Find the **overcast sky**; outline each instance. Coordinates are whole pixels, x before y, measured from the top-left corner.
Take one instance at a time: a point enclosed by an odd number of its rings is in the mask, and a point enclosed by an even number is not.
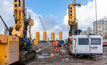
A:
[[[68,30],[70,29],[67,29],[68,17],[68,7],[69,3],[71,3],[74,1],[72,0],[26,0],[26,6],[27,10],[30,14],[32,18],[33,20],[34,18],[34,26],[32,28],[32,38],[35,38],[35,34],[36,32],[40,32],[40,37],[42,41],[43,35],[43,28],[39,18],[39,16],[41,16],[45,27],[48,34],[48,36],[46,37],[50,38],[51,34],[51,32],[55,32],[56,39],[58,39],[58,32],[61,31],[63,32],[63,39],[66,39],[68,36]],[[88,26],[92,27],[92,24],[95,20],[95,0],[77,0],[77,3],[81,3],[82,6],[81,7],[77,7],[77,17],[79,24],[79,28],[83,30],[85,30]],[[13,9],[13,0],[0,0],[0,14],[3,18],[8,26],[8,27],[10,26],[14,26]],[[98,16],[98,20],[104,17],[105,15],[107,18],[107,0],[97,0],[97,4]],[[0,33],[3,34],[4,30],[4,25],[1,21],[0,19],[1,24],[0,22]]]

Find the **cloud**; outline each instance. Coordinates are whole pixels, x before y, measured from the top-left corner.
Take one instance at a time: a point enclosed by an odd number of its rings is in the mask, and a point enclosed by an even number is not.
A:
[[[40,38],[42,41],[43,37],[43,31],[44,31],[40,20],[39,17],[40,16],[41,16],[44,26],[47,32],[47,34],[48,36],[46,37],[50,38],[51,36],[51,32],[55,32],[55,36],[57,40],[58,38],[58,32],[61,31],[63,32],[63,39],[66,39],[68,37],[68,33],[69,29],[67,29],[68,17],[68,10],[66,11],[67,13],[64,17],[63,21],[63,25],[62,23],[62,22],[57,21],[57,16],[53,16],[52,14],[48,15],[47,16],[43,18],[41,14],[37,14],[33,11],[31,10],[33,9],[28,9],[27,7],[27,12],[29,12],[31,16],[34,21],[34,27],[33,25],[31,30],[32,34],[32,38],[35,38],[36,32],[40,32]],[[95,4],[94,2],[96,1],[92,0],[94,1],[89,1],[86,6],[85,4],[84,6],[82,5],[81,7],[77,7],[77,18],[79,21],[78,20],[79,24],[79,28],[81,29],[85,29],[90,26],[92,26],[93,21],[95,21]],[[0,2],[0,6],[2,10],[0,10],[0,16],[1,14],[3,18],[8,26],[14,26],[13,10],[13,1],[11,0],[0,0],[1,4]],[[97,0],[98,10],[98,19],[100,19],[104,17],[105,16],[107,16],[107,12],[106,14],[107,11],[106,6],[107,6],[106,2],[107,4],[107,0],[102,0],[104,1],[100,0]],[[4,26],[2,22],[0,25],[0,31],[1,29],[0,33],[4,33],[2,31],[4,30]],[[62,25],[58,25],[61,24],[62,24]]]
[[[40,20],[39,17],[40,15],[43,21],[43,23],[45,27],[48,34],[48,38],[52,37],[51,36],[51,32],[55,32],[56,34],[59,32],[57,32],[59,29],[58,30],[59,26],[58,27],[59,22],[57,21],[56,20],[57,16],[53,16],[52,14],[49,15],[44,18],[42,18],[42,15],[37,14],[32,11],[32,10],[27,8],[27,12],[29,12],[31,16],[34,21],[34,27],[33,25],[31,31],[32,29],[31,33],[32,31],[32,38],[33,38],[37,37],[35,35],[36,32],[40,32],[40,37],[42,41],[43,37],[43,31],[44,31]],[[13,10],[13,1],[11,0],[0,0],[1,4],[0,2],[0,6],[2,10],[0,10],[0,15],[2,16],[8,27],[13,26],[14,26]],[[0,28],[1,31],[0,32],[2,35],[4,31],[4,25],[1,21]]]
[[[0,14],[4,20],[8,27],[15,25],[14,24],[13,11],[12,0],[0,0],[0,5],[1,11],[0,9]],[[4,23],[3,25],[1,18],[0,21],[0,33],[3,34],[4,32]]]
[[[68,30],[66,25],[64,25],[64,24],[59,26],[59,24],[63,23],[61,21],[61,23],[55,19],[57,19],[57,16],[53,16],[52,14],[48,15],[44,18],[42,16],[43,15],[37,14],[33,11],[31,10],[33,9],[28,9],[27,7],[27,12],[29,12],[31,16],[34,21],[34,27],[33,25],[31,31],[33,40],[36,36],[36,32],[40,32],[40,38],[42,41],[43,37],[43,31],[44,31],[40,20],[39,17],[40,15],[41,17],[45,28],[47,32],[47,34],[48,36],[46,37],[50,38],[51,36],[51,32],[55,32],[55,36],[57,40],[58,38],[58,33],[59,31],[63,31],[64,36],[63,34],[64,39],[66,37],[67,37],[68,33],[67,29]],[[13,26],[14,26],[13,10],[13,1],[11,0],[0,0],[1,4],[0,2],[0,6],[2,10],[0,10],[0,16],[1,14],[4,20],[8,26],[8,27]],[[4,25],[2,22],[0,25],[0,31],[1,29],[0,33],[3,34],[4,30]]]
[[[56,20],[57,18],[57,16],[53,16],[52,14],[49,15],[44,18],[42,18],[42,15],[40,15],[37,14],[30,9],[28,9],[28,11],[31,15],[33,20],[34,20],[34,26],[32,26],[32,32],[31,30],[32,34],[32,38],[35,38],[36,36],[36,32],[40,32],[40,39],[43,40],[43,34],[44,30],[42,26],[41,22],[39,18],[39,16],[41,16],[42,21],[47,32],[47,38],[49,38],[50,40],[51,36],[51,32],[55,32],[55,39],[58,39],[59,37],[58,38],[59,32],[60,31],[64,32],[63,33],[63,39],[66,39],[68,36],[68,31],[67,26],[63,23],[60,27],[59,24],[62,24],[60,22]]]
[[[32,29],[31,33],[32,31],[32,38],[35,38],[36,36],[36,32],[40,32],[40,37],[41,41],[43,38],[43,34],[44,30],[41,22],[39,18],[39,16],[41,16],[42,21],[46,30],[48,35],[47,38],[50,38],[51,36],[51,32],[55,32],[56,34],[56,38],[58,33],[59,28],[58,24],[60,23],[57,21],[56,20],[57,17],[52,15],[52,14],[49,15],[44,18],[42,18],[42,15],[37,15],[39,14],[34,13],[31,9],[27,9],[31,16],[34,21],[34,27],[33,25],[31,31]]]
[[[91,1],[89,1],[87,5],[82,5],[81,7],[77,7],[77,18],[79,21],[78,20],[79,26],[80,29],[85,29],[85,28],[90,26],[91,28],[93,24],[93,23],[96,19],[95,18],[95,0]],[[98,18],[97,17],[98,20],[104,17],[105,15],[107,18],[107,6],[106,2],[107,4],[107,0],[97,0],[97,12],[98,16],[97,14]],[[64,24],[67,25],[68,21],[68,11],[67,9],[67,13],[64,17]]]

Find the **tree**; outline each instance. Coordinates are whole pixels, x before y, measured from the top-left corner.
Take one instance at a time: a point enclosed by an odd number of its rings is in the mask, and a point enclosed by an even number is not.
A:
[[[93,32],[92,27],[88,27],[86,31],[88,35],[89,34],[92,34],[92,30]]]
[[[107,39],[107,34],[105,34],[104,39]]]

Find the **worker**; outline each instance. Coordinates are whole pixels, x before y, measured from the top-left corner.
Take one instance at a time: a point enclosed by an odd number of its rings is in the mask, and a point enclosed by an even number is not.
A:
[[[56,52],[60,52],[60,50],[58,40],[56,40]]]
[[[65,45],[65,50],[67,50],[68,43],[69,43],[68,39],[67,39],[63,42],[65,42],[64,47]]]
[[[56,48],[56,43],[55,39],[53,43],[54,49],[55,51]]]

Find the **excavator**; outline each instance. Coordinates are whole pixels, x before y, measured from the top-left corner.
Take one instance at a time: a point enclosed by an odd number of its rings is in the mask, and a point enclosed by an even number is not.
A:
[[[28,19],[27,16],[25,6],[25,0],[13,0],[13,15],[15,22],[15,23],[14,27],[11,27],[9,28],[5,25],[7,29],[8,32],[9,30],[9,35],[4,34],[0,34],[0,65],[9,65],[14,63],[18,61],[22,63],[24,63],[29,60],[35,57],[36,57],[36,51],[33,49],[31,41],[31,25],[32,27],[34,22],[33,20],[30,15]],[[28,26],[29,28],[29,39],[27,36]],[[3,21],[4,21],[2,17],[0,15],[0,17],[2,20]]]

